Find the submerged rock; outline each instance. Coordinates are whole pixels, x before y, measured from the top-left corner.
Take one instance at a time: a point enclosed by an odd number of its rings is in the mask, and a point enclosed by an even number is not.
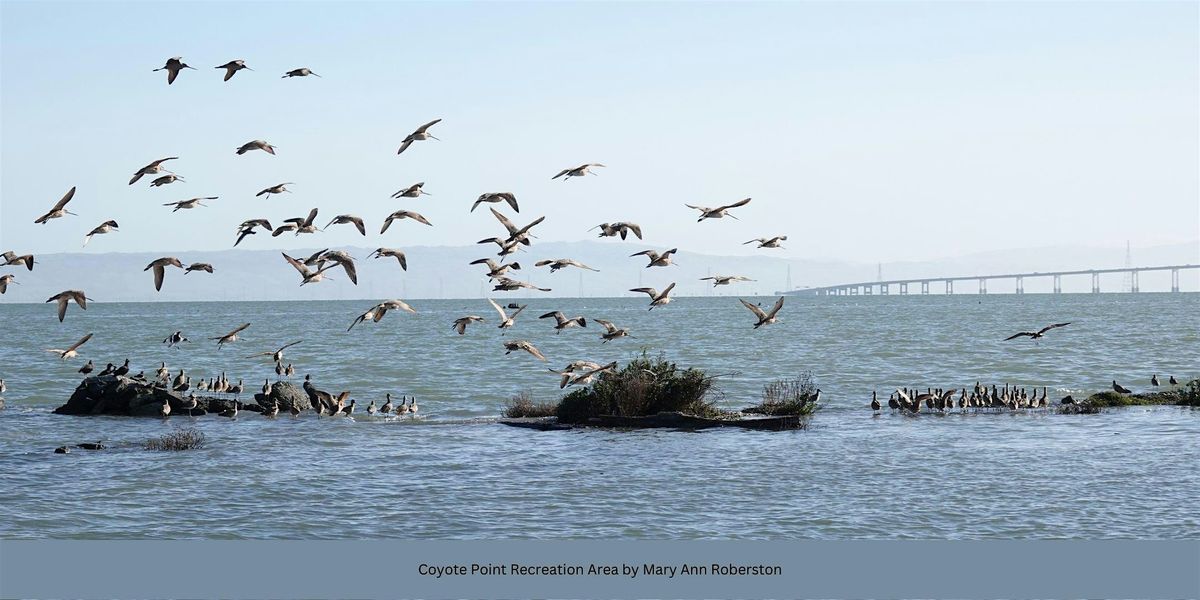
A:
[[[70,452],[70,449],[66,446],[60,446],[54,450],[54,453],[61,454],[66,454]]]

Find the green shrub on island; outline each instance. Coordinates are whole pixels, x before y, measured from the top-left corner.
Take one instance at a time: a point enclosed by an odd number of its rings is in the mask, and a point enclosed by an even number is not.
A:
[[[811,371],[806,371],[794,378],[785,378],[776,380],[764,386],[762,394],[762,403],[742,410],[743,413],[773,416],[790,416],[794,415],[805,416],[810,415],[818,409],[818,391]]]
[[[180,451],[204,448],[205,442],[205,435],[197,429],[189,428],[175,431],[146,441],[143,449],[158,451]]]
[[[527,390],[514,395],[507,401],[504,416],[508,418],[536,418],[556,416],[558,404],[551,402],[537,402],[533,400],[532,393]]]
[[[601,373],[590,386],[578,389],[564,396],[557,406],[556,415],[561,423],[578,424],[600,416],[647,416],[665,412],[674,412],[706,418],[719,418],[731,416],[718,410],[707,397],[714,391],[714,378],[695,368],[682,369],[660,356],[651,359],[644,353],[620,370]]]

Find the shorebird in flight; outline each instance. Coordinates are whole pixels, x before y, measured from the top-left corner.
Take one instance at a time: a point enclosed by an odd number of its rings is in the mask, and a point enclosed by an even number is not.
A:
[[[754,243],[758,244],[757,248],[783,248],[780,243],[788,239],[786,235],[769,238],[757,238],[743,243],[743,245]]]
[[[531,244],[528,238],[532,235],[528,231],[545,220],[545,216],[540,217],[523,227],[518,228],[508,219],[494,208],[488,208],[497,219],[506,229],[509,233],[508,242],[519,242],[527,246]]]
[[[1004,341],[1011,340],[1020,337],[1029,337],[1034,340],[1038,340],[1044,336],[1049,331],[1053,329],[1065,326],[1070,324],[1070,322],[1066,322],[1049,325],[1035,332],[1019,332],[1005,339]]]
[[[162,343],[166,344],[168,348],[174,347],[176,345],[185,342],[191,342],[182,333],[182,331],[176,331],[164,339]]]
[[[613,237],[619,235],[622,240],[626,239],[628,233],[632,232],[639,240],[642,239],[642,232],[640,226],[634,223],[628,222],[618,222],[614,223],[602,223],[588,230],[600,229],[599,237]]]
[[[193,209],[199,206],[208,206],[201,201],[206,200],[214,200],[219,198],[217,197],[197,197],[195,198],[168,203],[164,203],[163,206],[173,206],[175,207],[172,212],[176,212],[180,210]]]
[[[335,224],[352,224],[357,228],[361,235],[366,236],[366,231],[363,219],[355,215],[349,214],[345,214],[337,216],[326,225],[323,230]]]
[[[246,357],[247,358],[253,358],[261,356],[267,356],[271,357],[272,361],[277,364],[281,362],[284,355],[284,350],[290,347],[303,342],[303,340],[298,340],[284,345],[275,351],[269,351],[257,353]]]
[[[506,350],[505,355],[515,351],[524,351],[537,358],[542,361],[546,360],[545,356],[534,346],[530,342],[523,340],[517,340],[513,341],[506,341],[502,343]]]
[[[207,263],[196,262],[191,264],[185,268],[185,275],[193,271],[203,271],[212,274],[215,270],[211,264]]]
[[[323,267],[327,261],[341,266],[349,279],[354,285],[358,284],[357,279],[356,266],[354,262],[354,258],[346,252],[341,250],[326,250],[321,252],[317,258],[317,264],[318,268]]]
[[[735,203],[714,208],[685,204],[685,206],[701,211],[701,215],[697,221],[698,222],[711,218],[714,219],[728,216],[737,220],[736,216],[728,212],[731,209],[746,205],[751,202],[751,198],[746,198]]]
[[[334,268],[337,264],[330,264],[319,268],[315,271],[311,271],[304,263],[290,256],[285,253],[281,253],[285,260],[295,268],[300,274],[302,278],[301,286],[311,283],[317,283],[325,279],[333,279],[323,274],[328,270]]]
[[[560,370],[549,369],[550,372],[561,377],[560,389],[565,388],[574,376],[590,370],[600,369],[603,366],[598,363],[584,360],[576,360],[568,364],[564,369]]]
[[[673,248],[660,254],[653,250],[646,250],[629,255],[632,257],[640,255],[645,255],[649,260],[649,264],[645,268],[656,267],[664,267],[673,264],[671,256],[677,252],[677,248]]]
[[[598,163],[588,163],[572,168],[564,169],[554,176],[553,175],[552,180],[563,176],[565,181],[572,177],[577,177],[584,176],[588,174],[597,175],[589,170],[593,167],[605,167],[605,165]]]
[[[656,307],[668,304],[671,300],[669,294],[676,284],[673,282],[660,293],[655,288],[649,287],[644,287],[631,289],[628,291],[648,294],[651,299],[650,310]]]
[[[77,356],[77,349],[89,340],[93,334],[89,333],[82,338],[77,342],[65,350],[59,349],[46,349],[47,352],[58,354],[61,360],[65,360],[69,358],[73,358]]]
[[[398,210],[389,215],[385,220],[380,232],[382,234],[386,231],[394,220],[406,219],[412,219],[416,221],[427,225],[432,226],[432,223],[423,216],[416,212],[405,210]]]
[[[469,315],[457,319],[452,323],[452,328],[456,330],[459,335],[465,334],[466,329],[469,324],[477,322],[484,322],[484,318],[476,315]]]
[[[382,302],[372,307],[355,319],[347,330],[350,331],[356,325],[365,321],[379,322],[389,310],[403,310],[407,312],[415,314],[417,311],[403,301],[398,299],[394,299]]]
[[[15,275],[7,274],[0,277],[0,294],[5,293],[9,284],[19,284],[15,280]]]
[[[285,192],[290,193],[292,192],[284,187],[287,185],[294,185],[294,182],[285,182],[264,189],[256,194],[256,197],[265,195],[268,199],[273,194],[280,194]]]
[[[236,155],[242,155],[253,150],[262,150],[272,155],[276,154],[274,146],[263,140],[252,140],[240,146],[236,151]]]
[[[33,254],[17,255],[11,250],[0,254],[0,259],[4,259],[0,266],[11,266],[20,264],[24,264],[29,271],[32,271],[35,263]]]
[[[629,333],[627,329],[616,327],[611,321],[595,318],[592,320],[605,328],[606,332],[601,335],[603,343],[623,337],[632,337]]]
[[[71,201],[76,191],[76,187],[74,185],[54,206],[51,210],[34,221],[38,224],[46,224],[49,220],[59,218],[68,215],[76,215],[64,207]]]
[[[541,288],[530,283],[511,279],[506,277],[498,277],[496,281],[493,291],[512,291],[518,289],[529,289],[546,292],[553,291],[549,288]]]
[[[496,279],[502,276],[510,270],[521,270],[520,264],[516,262],[504,264],[498,263],[489,258],[484,258],[469,262],[470,265],[486,264],[489,270],[488,275],[489,279]]]
[[[781,309],[784,303],[784,297],[780,297],[768,312],[756,305],[750,303],[745,300],[740,300],[745,307],[755,314],[757,321],[753,328],[756,329],[762,326],[776,323],[776,316]]]
[[[727,276],[718,275],[700,278],[701,281],[712,280],[714,287],[723,285],[727,285],[737,281],[755,281],[755,280],[742,276]]]
[[[85,236],[83,244],[86,247],[93,235],[97,235],[106,234],[118,229],[119,227],[118,223],[114,220],[108,220],[94,228]]]
[[[601,366],[597,365],[596,367],[584,370],[578,370],[571,374],[564,374],[560,384],[560,389],[564,388],[571,385],[588,385],[598,375],[606,371],[617,369],[618,363],[614,361],[606,365]]]
[[[514,194],[507,192],[494,192],[480,195],[471,207],[470,212],[472,212],[482,203],[495,203],[506,202],[514,211],[519,213],[519,208]]]
[[[586,319],[581,316],[572,318],[568,318],[560,311],[553,311],[539,316],[539,319],[554,318],[556,322],[555,328],[556,334],[561,332],[561,330],[577,326],[582,327],[586,327],[587,323]]]
[[[400,190],[391,195],[392,198],[400,198],[405,197],[414,198],[423,195],[432,195],[422,190],[424,182],[419,182],[406,188]]]
[[[240,225],[237,232],[238,237],[234,244],[235,248],[247,236],[256,234],[255,227],[260,226],[264,227],[267,231],[272,231],[272,228],[268,220],[264,219],[256,219],[258,220],[247,221]]]
[[[516,253],[520,248],[521,242],[520,240],[503,240],[497,237],[493,237],[480,240],[476,244],[494,243],[498,245],[500,249],[496,255],[503,257]]]
[[[306,233],[314,233],[319,230],[315,225],[315,219],[319,211],[319,208],[313,208],[306,217],[297,217],[284,220],[284,223],[290,223],[294,225],[294,231],[296,236]]]
[[[500,316],[500,322],[497,328],[504,329],[511,328],[515,323],[516,317],[525,309],[524,305],[518,307],[511,315],[507,314],[504,308],[503,308],[491,298],[487,299]]]
[[[561,258],[560,259],[550,260],[544,260],[536,262],[534,266],[550,266],[550,272],[553,273],[561,269],[571,266],[587,270],[598,272],[598,269],[595,269],[573,259]]]
[[[173,173],[172,173],[158,177],[151,181],[150,186],[153,187],[159,187],[173,183],[176,181],[186,181],[183,177]]]
[[[397,259],[403,271],[407,271],[407,264],[405,252],[396,249],[388,248],[378,248],[368,256],[371,257],[378,259],[388,257],[393,257]]]
[[[230,61],[223,65],[214,67],[218,69],[225,69],[226,72],[222,81],[227,81],[232,78],[237,71],[244,69],[249,70],[254,70],[245,65],[245,61],[241,59]]]
[[[403,153],[413,142],[430,139],[439,140],[434,136],[429,134],[427,130],[432,126],[440,122],[442,119],[438,118],[423,125],[409,135],[403,140],[402,144],[398,150],[397,154]]]
[[[217,344],[219,349],[223,344],[238,341],[238,334],[250,326],[250,323],[245,323],[228,333],[222,336],[214,337],[209,339],[217,340]]]
[[[154,71],[167,70],[167,80],[169,85],[173,83],[180,72],[184,69],[195,69],[182,62],[181,57],[172,57],[167,60],[164,66],[153,70]]]
[[[45,303],[57,302],[58,321],[63,322],[67,309],[68,303],[73,300],[80,308],[86,310],[86,303],[88,299],[83,291],[79,290],[67,290],[50,297]]]
[[[136,171],[128,183],[131,185],[138,181],[143,175],[153,175],[164,171],[169,173],[172,172],[163,167],[162,163],[166,161],[178,159],[176,156],[172,156],[156,160]]]
[[[322,77],[308,68],[299,68],[287,72],[280,78],[302,77],[310,76]]]
[[[160,291],[162,286],[166,266],[174,266],[183,269],[184,267],[179,259],[174,257],[164,257],[155,260],[145,267],[144,271],[153,269],[155,287],[156,291]]]

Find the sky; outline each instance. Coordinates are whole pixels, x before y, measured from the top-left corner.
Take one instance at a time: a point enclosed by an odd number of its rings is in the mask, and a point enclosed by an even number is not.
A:
[[[772,256],[869,262],[915,260],[1046,245],[1151,246],[1200,238],[1200,10],[1195,2],[499,3],[86,3],[0,2],[0,248],[26,253],[79,252],[85,232],[109,218],[120,222],[120,232],[94,238],[86,253],[228,249],[242,220],[266,216],[274,223],[320,208],[319,225],[347,212],[367,219],[368,238],[342,225],[311,236],[254,236],[240,246],[254,249],[358,246],[466,245],[502,231],[487,210],[467,211],[483,192],[513,191],[521,203],[518,225],[546,215],[534,233],[547,242],[593,239],[598,222],[640,222],[648,246],[730,255],[761,253],[741,242],[762,236],[789,235],[790,244]],[[137,168],[165,155],[186,181],[158,188],[126,182]],[[748,197],[754,200],[731,218],[699,222],[685,203],[716,206]],[[72,215],[41,226],[32,223],[73,185]],[[422,213],[434,227],[403,221],[378,235],[383,217],[401,207]],[[416,127],[438,117],[434,136],[396,156],[401,140]],[[604,163],[597,176],[551,181],[552,174],[586,162]],[[177,54],[193,67],[168,86],[158,67]],[[161,204],[198,196],[220,196],[207,207],[173,213]],[[255,138],[277,145],[278,154],[234,154],[236,147]],[[216,65],[243,58],[251,68],[225,83]],[[396,201],[389,195],[418,181],[433,195]],[[294,193],[258,199],[256,191],[287,180]],[[284,71],[307,66],[323,77],[282,79]]]

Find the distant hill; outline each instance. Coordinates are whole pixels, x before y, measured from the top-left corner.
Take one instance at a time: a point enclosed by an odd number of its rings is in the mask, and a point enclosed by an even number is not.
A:
[[[10,286],[0,302],[40,302],[63,289],[81,289],[100,302],[135,301],[307,300],[338,299],[520,297],[531,292],[492,292],[481,267],[467,264],[472,260],[494,255],[494,246],[406,247],[409,270],[402,272],[395,259],[366,259],[372,248],[342,247],[358,259],[360,285],[353,286],[339,269],[331,272],[335,280],[299,287],[299,275],[284,261],[278,250],[230,249],[225,251],[91,254],[69,253],[38,255],[34,272],[7,266],[0,272],[16,274],[19,285]],[[795,287],[875,280],[880,268],[885,279],[1124,266],[1125,248],[1052,247],[993,252],[932,261],[872,264],[782,258],[767,250],[752,256],[722,256],[683,251],[676,255],[677,266],[646,269],[646,258],[628,256],[651,246],[619,241],[583,241],[579,242],[539,242],[513,258],[523,266],[517,277],[554,290],[549,295],[570,297],[631,295],[627,289],[642,286],[662,287],[675,281],[677,295],[741,295],[770,294],[785,288],[789,279]],[[1200,241],[1133,250],[1135,265],[1200,262]],[[154,291],[152,274],[142,271],[152,259],[173,255],[185,262],[207,262],[215,265],[215,274],[168,269],[162,292]],[[571,257],[598,269],[599,273],[570,268],[554,273],[532,266],[538,259]],[[744,275],[757,281],[716,288],[698,279],[711,274]],[[1200,290],[1200,273],[1193,271],[1182,277],[1186,291]],[[1142,277],[1143,290],[1167,290],[1167,284]],[[1087,288],[1089,281],[1081,277],[1077,282],[1063,280],[1068,291]],[[1105,291],[1120,291],[1120,276],[1104,283]],[[1010,292],[1006,285],[993,285],[991,292]],[[320,248],[289,253],[301,258]],[[1025,284],[1028,291],[1042,291],[1033,283]]]

